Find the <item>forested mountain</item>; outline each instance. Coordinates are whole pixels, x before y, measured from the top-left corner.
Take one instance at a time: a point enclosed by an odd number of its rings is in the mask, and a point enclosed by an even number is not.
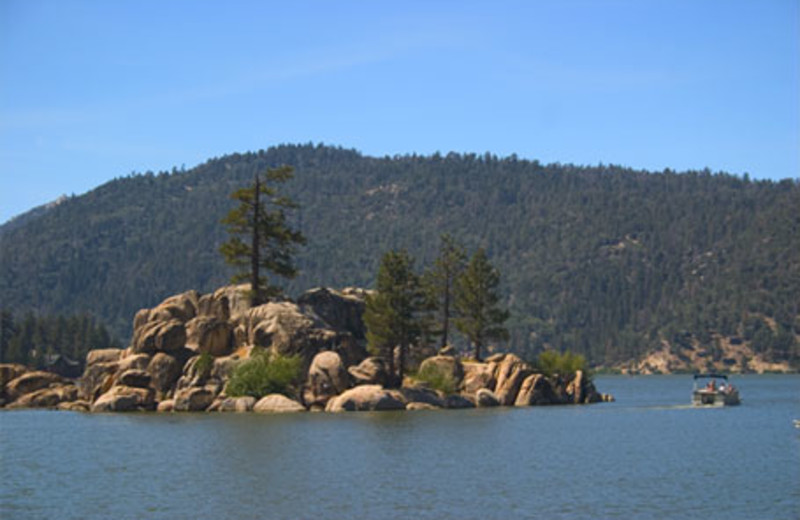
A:
[[[704,171],[651,173],[614,166],[581,167],[483,155],[367,157],[353,150],[302,144],[212,159],[191,170],[122,177],[16,224],[0,227],[0,291],[3,307],[18,312],[30,309],[45,313],[89,312],[105,321],[118,337],[127,337],[134,312],[188,288],[206,292],[226,283],[231,273],[217,250],[226,237],[220,219],[233,207],[228,194],[250,182],[255,172],[287,163],[295,168],[295,177],[285,189],[302,207],[292,218],[309,241],[297,258],[302,275],[284,286],[291,295],[314,286],[372,286],[381,254],[391,248],[406,248],[421,266],[429,265],[437,253],[440,235],[446,231],[472,251],[482,245],[502,276],[502,289],[512,316],[509,322],[511,348],[530,355],[546,345],[582,353],[595,363],[611,363],[640,355],[664,341],[710,343],[713,335],[738,336],[774,359],[798,359],[800,324],[800,186],[797,179],[771,183]]]

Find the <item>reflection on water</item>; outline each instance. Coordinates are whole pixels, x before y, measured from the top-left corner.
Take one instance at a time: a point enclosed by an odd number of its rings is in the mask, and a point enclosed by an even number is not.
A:
[[[598,377],[597,388],[615,395],[617,402],[577,407],[274,416],[249,414],[97,415],[38,411],[0,412],[0,518],[496,518],[506,516],[556,518],[795,518],[800,510],[800,434],[791,421],[800,416],[800,376],[745,376],[733,381],[742,390],[742,406],[701,410],[690,406],[691,376],[658,377]]]

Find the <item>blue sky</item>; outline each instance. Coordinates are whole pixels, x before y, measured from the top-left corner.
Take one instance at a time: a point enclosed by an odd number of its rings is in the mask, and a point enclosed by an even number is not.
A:
[[[551,162],[583,164],[611,163],[652,170],[709,168],[764,179],[800,178],[800,4],[797,0],[459,1],[313,1],[279,2],[150,0],[82,1],[1,0],[0,5],[0,221],[64,194],[79,194],[119,175],[193,166],[213,156],[261,149],[280,143],[322,142],[357,149],[369,155],[446,152],[489,152]]]

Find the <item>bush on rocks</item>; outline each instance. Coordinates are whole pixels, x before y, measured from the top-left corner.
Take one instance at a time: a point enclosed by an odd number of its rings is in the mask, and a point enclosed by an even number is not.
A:
[[[262,348],[253,352],[250,359],[242,362],[235,367],[227,384],[226,393],[229,397],[249,396],[259,399],[267,395],[275,393],[286,395],[294,394],[302,373],[302,359],[299,355],[287,356],[270,353]]]

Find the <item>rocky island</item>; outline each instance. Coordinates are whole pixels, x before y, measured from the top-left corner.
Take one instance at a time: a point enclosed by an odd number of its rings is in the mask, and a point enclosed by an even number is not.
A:
[[[36,408],[97,412],[157,411],[162,412],[241,412],[364,411],[433,409],[594,403],[614,399],[598,392],[589,378],[581,371],[562,374],[543,374],[514,354],[495,354],[482,361],[463,359],[450,347],[417,358],[417,374],[438,374],[451,383],[446,391],[412,375],[392,386],[385,359],[368,354],[363,316],[367,291],[355,288],[336,290],[322,287],[305,292],[296,301],[275,300],[251,308],[243,286],[227,286],[205,295],[192,290],[169,298],[153,308],[140,310],[134,318],[132,339],[128,348],[89,351],[81,378],[73,379],[12,364],[0,365],[0,404],[7,409]],[[236,367],[257,355],[290,356],[299,360],[302,380],[289,392],[260,395],[229,395],[229,382]]]

